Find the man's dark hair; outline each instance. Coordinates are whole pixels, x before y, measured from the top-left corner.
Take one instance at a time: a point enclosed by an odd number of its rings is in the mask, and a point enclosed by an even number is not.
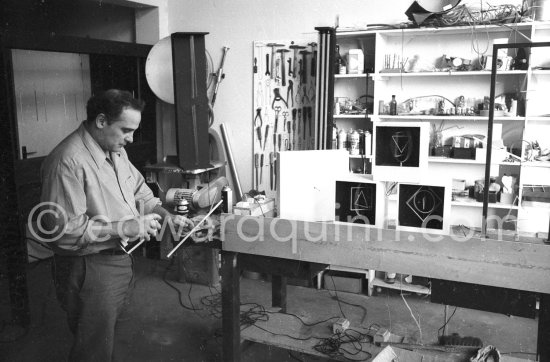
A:
[[[144,110],[145,102],[139,99],[134,98],[130,92],[116,89],[109,89],[93,96],[88,100],[86,108],[87,112],[87,118],[88,122],[93,122],[99,114],[103,113],[107,120],[108,124],[110,124],[117,120],[124,109],[128,108],[140,111],[140,112]]]

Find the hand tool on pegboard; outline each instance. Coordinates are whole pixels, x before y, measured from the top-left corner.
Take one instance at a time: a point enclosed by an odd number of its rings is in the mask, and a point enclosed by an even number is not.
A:
[[[280,61],[281,67],[281,72],[282,82],[282,86],[286,86],[286,78],[285,63],[286,63],[285,59],[285,55],[288,51],[289,52],[291,51],[287,49],[282,48],[284,49],[278,49],[277,52],[278,53],[280,54],[281,62]]]
[[[291,43],[293,44],[288,47],[294,51],[293,56],[293,70],[292,74],[294,79],[298,76],[298,68],[297,70],[298,62],[298,51],[306,48],[305,46],[301,46],[294,44],[294,42]]]
[[[259,190],[259,169],[260,159],[260,155],[259,153],[255,153],[254,158],[256,184],[255,190]]]
[[[310,72],[310,76],[313,78],[317,77],[316,76],[316,64],[317,52],[316,47],[317,49],[317,44],[316,42],[312,42],[307,44],[312,47],[312,54]]]
[[[270,126],[268,123],[265,128],[264,136],[263,149],[265,152],[265,148],[267,143],[268,135],[270,127]]]
[[[293,86],[294,88],[294,83],[293,81],[289,79],[288,82],[287,95],[287,99],[290,104],[291,104],[290,107],[294,107],[294,98],[293,100],[294,95],[294,91]]]
[[[279,88],[274,88],[273,91],[272,109],[276,110],[275,109],[275,102],[283,102],[283,103],[288,110],[288,104],[286,100],[281,96]]]
[[[267,47],[271,47],[271,72],[270,77],[272,80],[275,79],[275,74],[274,76],[275,70],[275,58],[276,48],[284,46],[284,44],[273,43],[269,43],[268,42]],[[267,56],[267,61],[269,61],[268,57]]]
[[[301,83],[303,84],[307,84],[307,75],[308,77],[307,68],[307,56],[312,53],[311,52],[307,50],[303,50],[299,52],[302,56],[302,67],[300,77],[301,75]]]
[[[269,156],[270,160],[269,159],[270,165],[270,189],[273,190],[274,190],[275,177],[275,168],[274,170],[275,164],[275,154],[274,152],[270,152]]]

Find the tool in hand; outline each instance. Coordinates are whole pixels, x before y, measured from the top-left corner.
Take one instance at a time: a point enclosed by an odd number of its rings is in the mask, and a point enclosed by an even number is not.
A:
[[[280,49],[276,51],[279,53],[280,53],[281,63],[282,84],[282,86],[286,86],[286,79],[285,62],[286,64],[285,57],[285,53],[290,52],[290,50],[286,49]]]
[[[275,153],[271,151],[269,156],[270,158],[269,163],[270,161],[270,189],[273,190],[274,188],[274,176],[275,169],[274,171]]]
[[[294,97],[293,90],[293,85],[294,85],[293,81],[289,79],[288,82],[287,95],[287,99],[290,103],[291,101],[291,107],[294,107],[294,102],[293,95]]]
[[[276,52],[275,48],[284,46],[284,44],[272,43],[268,43],[267,46],[270,47],[271,47],[271,76],[270,74],[271,79],[274,79],[275,67],[275,52]]]
[[[262,184],[263,182],[263,173],[264,159],[264,155],[263,152],[260,156],[260,182],[258,183]]]
[[[256,181],[256,188],[254,189],[258,190],[259,188],[259,171],[260,155],[259,153],[255,153],[254,158],[255,169]]]
[[[267,124],[265,129],[264,136],[263,150],[265,151],[265,148],[267,143],[267,139],[269,131],[270,126],[271,125]]]
[[[300,79],[302,84],[307,84],[307,75],[308,77],[307,70],[307,55],[313,53],[307,50],[303,50],[299,52],[302,56],[302,69],[300,73],[301,78]]]
[[[275,121],[274,132],[276,133],[278,130],[278,120],[279,114],[282,108],[280,107],[282,106],[276,106],[274,107],[275,113]]]
[[[286,108],[288,108],[288,106],[287,101],[283,98],[282,97],[280,93],[279,88],[275,88],[273,89],[274,97],[272,103],[272,109],[275,109],[275,105],[274,107],[275,102],[282,101],[285,105]]]
[[[306,48],[305,46],[301,46],[293,44],[288,47],[291,49],[293,49],[294,53],[293,54],[293,63],[294,67],[292,72],[293,78],[296,78],[298,74],[297,72],[298,58],[298,51]]]

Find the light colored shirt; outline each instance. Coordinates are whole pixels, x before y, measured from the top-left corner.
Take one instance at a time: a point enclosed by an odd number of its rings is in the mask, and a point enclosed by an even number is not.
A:
[[[161,204],[160,200],[153,195],[144,178],[130,162],[124,149],[117,153],[104,151],[81,123],[79,128],[62,141],[47,157],[42,164],[42,186],[41,201],[52,203],[61,210],[63,216],[54,221],[50,218],[44,218],[48,227],[63,230],[61,237],[50,244],[56,253],[68,255],[84,255],[115,247],[119,242],[120,238],[105,241],[94,236],[94,227],[106,222],[116,222],[151,213],[154,207]]]

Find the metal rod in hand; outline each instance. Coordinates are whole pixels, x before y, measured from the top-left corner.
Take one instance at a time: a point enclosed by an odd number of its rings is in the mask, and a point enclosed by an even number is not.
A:
[[[206,215],[203,219],[201,219],[189,233],[166,255],[169,259],[175,251],[192,235],[197,231],[199,227],[223,202],[223,200],[220,200]]]

